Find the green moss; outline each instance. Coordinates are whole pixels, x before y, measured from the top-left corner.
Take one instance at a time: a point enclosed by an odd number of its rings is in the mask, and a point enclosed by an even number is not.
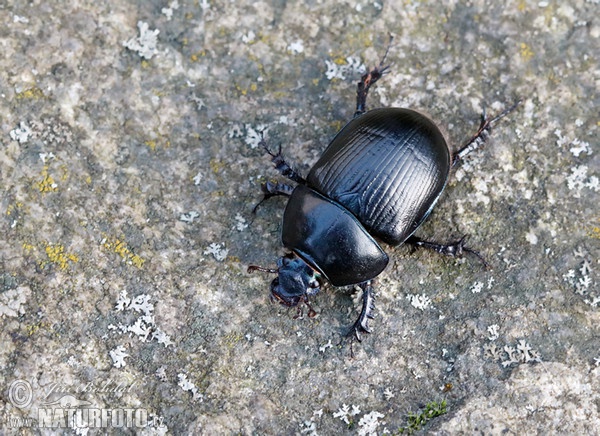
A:
[[[407,423],[405,427],[400,427],[395,434],[413,434],[414,432],[419,430],[432,419],[438,417],[447,413],[447,402],[444,400],[439,403],[432,401],[426,405],[422,412],[416,414],[410,413],[407,418]]]

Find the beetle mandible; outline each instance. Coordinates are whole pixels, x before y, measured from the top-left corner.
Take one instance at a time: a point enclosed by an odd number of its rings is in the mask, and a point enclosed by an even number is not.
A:
[[[460,256],[465,252],[473,254],[487,265],[480,254],[464,245],[465,237],[447,244],[423,240],[412,235],[428,216],[445,188],[451,169],[459,163],[465,155],[481,147],[489,136],[492,126],[518,106],[519,101],[495,117],[489,118],[483,112],[478,132],[457,151],[451,154],[444,135],[432,120],[419,112],[404,108],[382,108],[366,111],[366,101],[369,90],[389,69],[384,65],[389,45],[379,65],[362,76],[357,86],[356,110],[353,119],[339,131],[305,178],[284,161],[280,146],[277,153],[271,152],[263,138],[261,142],[278,171],[297,185],[268,181],[261,186],[265,198],[253,210],[270,197],[281,195],[289,198],[283,216],[282,243],[291,252],[279,259],[276,269],[250,265],[248,271],[260,271],[279,274],[271,283],[271,299],[291,307],[304,303],[309,307],[309,316],[315,315],[308,298],[317,294],[325,279],[334,286],[358,285],[363,291],[361,312],[351,330],[360,342],[362,333],[370,333],[369,320],[373,318],[374,298],[373,281],[386,267],[390,260],[378,241],[394,246],[405,243],[434,250],[448,256]]]

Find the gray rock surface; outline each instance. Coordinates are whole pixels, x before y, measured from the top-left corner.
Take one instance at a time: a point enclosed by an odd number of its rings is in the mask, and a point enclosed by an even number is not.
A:
[[[418,430],[433,434],[597,434],[600,427],[599,155],[600,5],[597,0],[482,2],[354,1],[348,2],[110,1],[5,1],[0,4],[0,212],[0,433],[34,432],[76,434],[396,434]],[[295,312],[268,301],[269,276],[246,273],[248,264],[271,266],[283,252],[279,238],[284,199],[269,200],[252,216],[252,207],[261,199],[260,182],[278,176],[257,144],[261,129],[304,174],[354,110],[355,85],[365,67],[378,64],[390,32],[394,37],[388,59],[391,71],[370,94],[370,106],[407,106],[430,114],[456,149],[476,131],[483,106],[494,115],[521,97],[522,107],[498,124],[488,144],[459,166],[433,215],[418,231],[420,237],[449,241],[468,233],[470,246],[480,251],[493,268],[485,270],[475,258],[447,259],[426,251],[387,247],[393,261],[379,279],[374,332],[358,344],[343,338],[356,316],[359,295],[354,289],[326,289],[312,301],[318,317],[294,319]]]

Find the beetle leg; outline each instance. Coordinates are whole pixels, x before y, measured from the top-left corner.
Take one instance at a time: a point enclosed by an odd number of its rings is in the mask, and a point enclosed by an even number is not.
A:
[[[267,181],[261,185],[261,189],[263,193],[263,198],[260,202],[256,204],[252,211],[253,214],[255,214],[259,206],[265,201],[272,197],[281,195],[289,197],[291,194],[294,188],[293,186],[277,182],[271,181]]]
[[[268,147],[264,138],[261,133],[261,139],[259,143],[271,157],[271,162],[272,161],[276,169],[285,177],[297,183],[302,184],[306,184],[306,180],[287,163],[283,157],[280,144],[277,153],[272,152]]]
[[[522,100],[517,100],[513,105],[506,109],[498,115],[490,119],[487,117],[485,108],[481,116],[481,122],[477,133],[462,147],[452,156],[452,166],[454,166],[463,159],[466,155],[482,146],[489,137],[493,125],[498,121],[516,109],[520,104]]]
[[[468,235],[464,235],[460,240],[445,244],[429,241],[425,241],[417,237],[412,236],[405,241],[405,242],[414,246],[430,249],[444,255],[455,257],[461,257],[465,253],[469,253],[474,255],[483,263],[486,268],[489,268],[489,264],[485,260],[481,254],[475,250],[465,246],[465,241]]]
[[[362,296],[363,302],[361,312],[352,329],[349,334],[355,333],[354,334],[359,343],[361,340],[361,333],[371,333],[371,330],[368,324],[369,319],[373,319],[374,317],[373,311],[375,310],[375,303],[374,305],[375,295],[372,285],[372,281],[369,280],[358,285],[364,291]]]
[[[394,36],[390,35],[389,42],[385,52],[378,66],[375,67],[361,77],[361,81],[357,85],[357,89],[356,110],[354,116],[354,118],[362,114],[366,111],[366,100],[370,87],[376,83],[387,71],[390,67],[384,65],[387,56]]]

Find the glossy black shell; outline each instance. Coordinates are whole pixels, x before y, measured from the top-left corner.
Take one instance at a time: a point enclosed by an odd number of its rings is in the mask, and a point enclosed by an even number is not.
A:
[[[418,227],[428,215],[445,187],[451,166],[448,146],[440,130],[429,118],[413,110],[397,108],[383,108],[370,111],[351,121],[338,133],[307,176],[308,185],[327,197],[337,202],[353,213],[371,234],[391,245],[397,245],[405,241]]]
[[[432,210],[446,184],[451,166],[450,155],[446,141],[439,129],[429,118],[413,110],[397,108],[383,108],[370,111],[350,121],[336,136],[309,173],[306,186],[297,187],[286,207],[282,235],[283,243],[318,269],[335,285],[359,283],[376,277],[389,261],[381,249],[383,256],[365,263],[365,268],[360,268],[360,254],[345,248],[348,244],[339,244],[346,236],[354,240],[360,232],[365,232],[391,245],[398,245],[411,236]],[[341,222],[331,225],[336,219],[329,216],[323,221],[319,212],[306,206],[303,199],[311,189],[317,192],[325,199],[339,207],[343,214],[348,211],[365,230],[358,230],[340,215]],[[338,259],[347,259],[343,266]],[[333,209],[328,208],[328,214],[334,214]]]

